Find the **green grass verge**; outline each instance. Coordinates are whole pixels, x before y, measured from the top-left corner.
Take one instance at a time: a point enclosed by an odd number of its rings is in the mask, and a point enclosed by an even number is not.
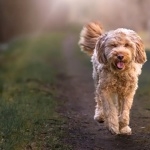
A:
[[[56,100],[57,94],[56,90],[57,86],[57,76],[61,71],[60,66],[63,62],[60,49],[64,35],[59,33],[54,33],[54,34],[42,36],[37,38],[23,39],[12,43],[7,51],[0,54],[0,109],[0,149],[8,150],[33,149],[68,149],[67,146],[62,144],[60,140],[64,134],[62,130],[61,131],[61,126],[65,124],[64,120],[60,119],[59,115],[56,112],[57,101]]]
[[[136,96],[139,101],[141,101],[141,106],[142,104],[144,108],[148,110],[150,110],[150,97],[149,99],[150,95],[150,60],[149,62],[150,58],[150,51],[147,51],[147,61],[144,65],[142,71],[142,73],[139,78],[139,88],[138,88]]]

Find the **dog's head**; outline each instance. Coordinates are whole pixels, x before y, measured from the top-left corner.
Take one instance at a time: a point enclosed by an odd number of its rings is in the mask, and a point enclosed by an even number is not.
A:
[[[111,69],[115,70],[116,71],[123,71],[128,69],[129,67],[130,69],[130,64],[133,62],[137,63],[142,64],[146,61],[146,54],[145,52],[143,43],[141,39],[134,31],[126,29],[120,28],[119,29],[111,31],[100,36],[97,42],[96,47],[97,54],[99,62],[108,65],[106,64],[110,65]]]

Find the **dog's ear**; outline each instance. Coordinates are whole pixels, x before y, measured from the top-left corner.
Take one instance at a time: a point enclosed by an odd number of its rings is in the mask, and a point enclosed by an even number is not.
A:
[[[96,48],[97,55],[98,59],[99,62],[105,64],[107,63],[107,60],[105,54],[105,42],[107,34],[103,34],[105,35],[100,36],[98,40],[95,48]]]
[[[147,60],[145,50],[144,45],[141,39],[139,38],[141,37],[137,37],[135,40],[136,48],[135,61],[137,63],[144,64],[146,61]]]

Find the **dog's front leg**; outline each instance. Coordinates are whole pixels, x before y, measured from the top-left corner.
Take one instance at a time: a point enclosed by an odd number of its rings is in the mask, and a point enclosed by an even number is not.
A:
[[[118,115],[118,111],[114,103],[113,98],[113,94],[106,90],[105,92],[105,90],[101,90],[100,95],[102,101],[103,107],[103,109],[105,120],[106,125],[113,135],[114,134],[119,134],[119,130]]]
[[[134,94],[135,94],[135,91],[134,91],[129,94],[125,96],[124,96],[120,99],[121,103],[121,107],[120,105],[121,108],[122,106],[119,118],[119,124],[120,132],[121,134],[125,134],[130,135],[132,132],[130,126],[129,128],[130,114],[130,110],[132,106]]]

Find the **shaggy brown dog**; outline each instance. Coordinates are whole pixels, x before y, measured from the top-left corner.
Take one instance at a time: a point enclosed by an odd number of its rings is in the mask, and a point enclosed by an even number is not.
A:
[[[141,39],[134,31],[122,28],[104,33],[102,31],[101,25],[98,23],[91,22],[84,27],[81,33],[80,38],[79,44],[82,50],[90,55],[92,60],[93,66],[93,78],[95,83],[96,93],[95,99],[97,104],[96,107],[94,118],[96,120],[99,122],[105,122],[109,130],[114,134],[124,134],[131,135],[131,129],[129,125],[130,110],[133,102],[133,98],[136,90],[138,86],[138,77],[141,73],[142,66],[146,61],[146,55],[143,44]]]

